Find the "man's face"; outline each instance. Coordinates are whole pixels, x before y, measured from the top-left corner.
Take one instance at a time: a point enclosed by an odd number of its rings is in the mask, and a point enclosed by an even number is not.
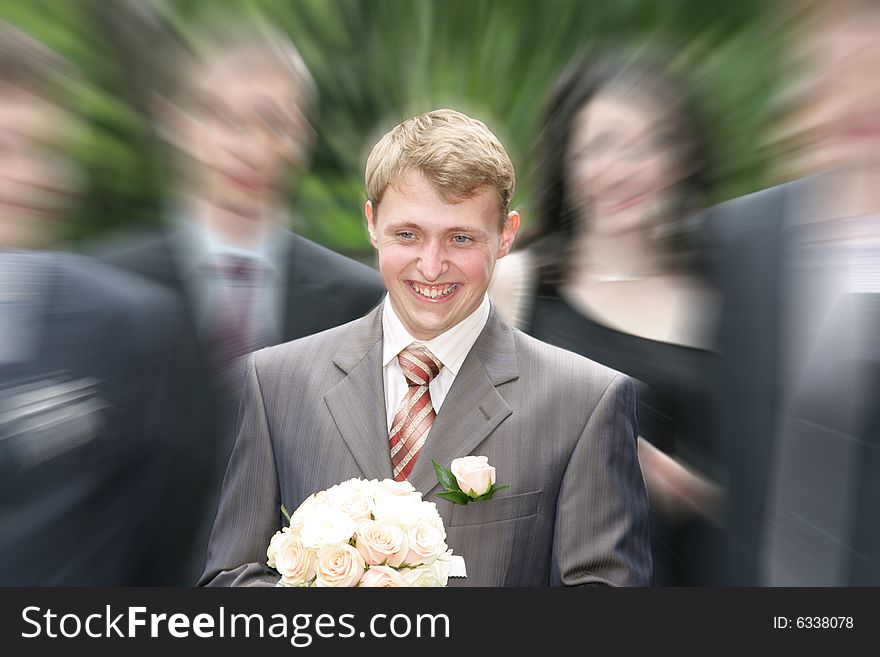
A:
[[[268,58],[251,57],[239,60],[232,52],[210,59],[191,72],[190,102],[173,133],[178,140],[177,144],[197,166],[192,176],[197,189],[188,190],[212,204],[247,218],[259,217],[266,206],[274,201],[285,180],[288,164],[303,163],[311,141],[311,128],[302,111],[300,90],[290,73]]]
[[[787,118],[786,133],[793,137],[797,149],[794,155],[794,166],[786,162],[794,175],[806,175],[845,164],[870,165],[875,167],[880,160],[880,42],[877,38],[880,20],[875,12],[851,18],[840,24],[831,23],[806,38],[802,52],[806,71],[800,83],[800,93],[793,113]]]
[[[0,85],[0,245],[28,248],[43,248],[59,238],[59,220],[67,212],[69,205],[80,186],[79,172],[59,148],[61,137],[73,124],[64,111],[48,101],[24,90],[6,85]]]
[[[475,311],[481,304],[493,274],[496,260],[508,253],[519,225],[519,214],[511,212],[503,229],[499,225],[499,202],[497,190],[487,189],[469,199],[454,203],[445,202],[421,172],[411,170],[387,188],[379,205],[375,208],[367,201],[365,212],[372,243],[378,252],[380,272],[394,310],[411,335],[426,342],[455,326]]]

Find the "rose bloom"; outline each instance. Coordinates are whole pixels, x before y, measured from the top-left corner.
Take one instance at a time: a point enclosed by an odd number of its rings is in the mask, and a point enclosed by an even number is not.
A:
[[[385,479],[378,483],[376,489],[376,494],[384,494],[404,496],[413,495],[421,496],[421,493],[417,492],[410,482],[405,480],[399,482],[392,479]]]
[[[345,513],[337,509],[330,507],[309,517],[299,530],[299,535],[305,547],[317,549],[326,544],[347,543],[353,535],[358,524]]]
[[[275,555],[275,567],[282,576],[282,586],[306,586],[315,576],[316,557],[315,551],[305,548],[300,540],[290,533],[285,533],[277,548]]]
[[[420,566],[414,569],[403,571],[403,576],[409,587],[439,587],[444,586],[437,577],[437,573],[432,566]]]
[[[330,496],[328,495],[327,491],[322,491],[306,498],[293,513],[290,518],[290,528],[293,533],[299,534],[302,527],[311,522],[314,517],[319,517],[332,507]]]
[[[442,532],[445,539],[446,533],[445,528],[441,517],[434,502],[427,502],[423,501],[420,508],[419,522],[423,522],[431,524],[438,529],[438,531]]]
[[[386,566],[371,566],[364,574],[358,585],[360,587],[380,587],[384,588],[397,587],[408,587],[409,584],[402,574],[393,568]]]
[[[446,587],[451,567],[451,560],[452,551],[449,550],[438,557],[431,565],[423,565],[411,570],[404,571],[403,574],[410,587]]]
[[[326,490],[311,495],[304,500],[293,514],[296,515],[299,513],[310,513],[313,511],[322,509],[331,506],[331,497]]]
[[[371,517],[374,504],[373,500],[376,481],[367,481],[356,479],[352,479],[330,489],[334,506],[356,521],[367,519]]]
[[[373,565],[386,564],[393,567],[399,566],[404,560],[409,551],[407,536],[400,526],[393,522],[370,520],[365,520],[358,525],[356,542],[357,548],[368,564]]]
[[[495,468],[488,464],[488,456],[468,456],[452,460],[450,468],[461,490],[473,498],[478,497],[486,493],[496,480]]]
[[[271,539],[267,551],[267,565],[271,568],[275,568],[276,566],[275,560],[282,543],[285,539],[285,537],[288,533],[288,528],[286,527],[280,531],[276,532]]]
[[[409,551],[403,562],[410,565],[430,564],[449,548],[445,542],[446,535],[444,531],[429,520],[421,520],[418,524],[408,530],[407,535]]]
[[[413,495],[404,496],[398,495],[376,494],[373,515],[376,520],[388,521],[399,525],[406,529],[414,526],[422,519],[432,513],[436,513],[436,507],[432,508],[429,504],[422,501],[419,496]]]
[[[317,550],[316,578],[315,587],[355,587],[365,572],[366,566],[363,558],[355,548],[345,543],[340,544],[325,545]]]

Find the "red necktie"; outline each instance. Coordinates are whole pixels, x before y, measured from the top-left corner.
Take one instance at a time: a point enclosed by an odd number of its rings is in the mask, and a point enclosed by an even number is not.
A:
[[[394,480],[403,481],[408,477],[413,468],[421,448],[436,416],[432,403],[429,390],[429,384],[439,373],[443,365],[426,347],[414,343],[398,354],[398,361],[408,384],[407,393],[394,417],[390,434],[390,445]]]
[[[259,324],[253,315],[253,311],[264,273],[257,262],[237,256],[227,256],[222,259],[217,272],[224,280],[224,288],[214,318],[214,323],[211,329],[212,348],[218,367],[223,386],[229,385],[234,391],[239,385],[239,376],[243,369],[239,358],[263,346]]]

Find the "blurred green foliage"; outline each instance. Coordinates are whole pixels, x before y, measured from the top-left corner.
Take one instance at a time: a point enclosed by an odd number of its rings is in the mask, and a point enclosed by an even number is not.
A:
[[[316,125],[319,137],[310,172],[291,186],[295,197],[295,230],[341,251],[355,254],[369,249],[361,217],[364,159],[377,136],[405,117],[437,106],[453,106],[485,120],[507,146],[519,174],[515,203],[528,225],[531,182],[529,161],[544,98],[565,63],[581,48],[622,41],[665,44],[676,51],[679,65],[696,81],[696,95],[703,101],[719,176],[713,201],[743,194],[768,184],[764,159],[757,147],[772,115],[774,95],[780,85],[779,52],[785,41],[774,28],[774,4],[760,0],[720,3],[691,0],[247,0],[228,4],[207,0],[140,2],[133,0],[0,0],[0,16],[32,33],[77,64],[84,77],[72,101],[91,129],[78,154],[90,174],[91,186],[77,217],[71,223],[71,239],[86,239],[99,232],[161,221],[167,167],[146,119],[151,63],[163,40],[151,38],[150,10],[156,7],[184,34],[197,28],[204,12],[235,9],[244,20],[259,19],[281,27],[292,36],[317,81],[321,99]]]

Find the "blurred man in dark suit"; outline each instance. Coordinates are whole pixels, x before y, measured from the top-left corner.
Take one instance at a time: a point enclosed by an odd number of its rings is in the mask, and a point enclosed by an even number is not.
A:
[[[803,76],[785,121],[786,169],[803,177],[795,181],[715,207],[711,222],[721,247],[719,262],[725,300],[722,346],[725,366],[722,428],[729,470],[729,548],[723,564],[725,581],[733,585],[834,586],[880,585],[880,528],[875,517],[880,502],[880,340],[880,99],[880,12],[865,3],[819,7],[804,25],[794,48]]]
[[[177,196],[165,232],[103,253],[108,262],[146,276],[180,293],[187,309],[189,337],[199,353],[197,419],[190,431],[190,454],[178,466],[192,475],[177,496],[190,501],[201,517],[181,519],[180,536],[189,536],[193,523],[200,525],[200,536],[192,544],[192,569],[185,583],[193,583],[203,564],[205,546],[222,476],[229,453],[243,374],[243,356],[254,350],[309,335],[358,318],[377,304],[383,291],[378,274],[369,267],[342,256],[291,232],[284,193],[293,172],[305,168],[315,136],[308,118],[316,101],[315,85],[297,50],[284,34],[262,31],[222,18],[202,26],[198,46],[173,62],[177,80],[170,92],[155,101],[157,130],[173,149]]]
[[[60,144],[75,123],[66,108],[67,65],[55,53],[8,24],[0,23],[0,527],[0,585],[132,585],[156,583],[176,557],[162,552],[163,520],[169,509],[161,507],[181,427],[185,425],[186,387],[176,368],[187,356],[178,343],[183,328],[183,311],[174,296],[158,286],[79,256],[45,250],[58,239],[59,223],[80,187],[80,177]]]

